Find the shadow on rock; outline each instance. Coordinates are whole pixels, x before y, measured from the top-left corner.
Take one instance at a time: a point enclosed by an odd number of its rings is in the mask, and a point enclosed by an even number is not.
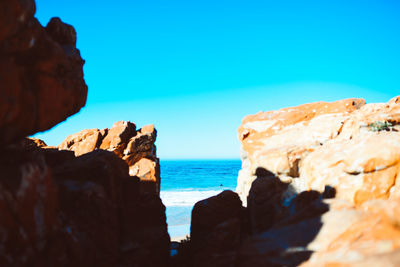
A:
[[[326,198],[333,198],[336,193],[334,188],[326,187],[324,193],[313,191],[306,191],[302,192],[289,201],[284,201],[284,192],[292,186],[282,182],[271,172],[262,168],[258,168],[256,172],[257,178],[252,184],[251,190],[249,191],[248,202],[249,229],[250,235],[242,244],[238,258],[237,266],[296,266],[309,259],[313,252],[307,249],[308,244],[312,242],[319,232],[323,224],[320,216],[329,210],[329,206],[322,200]],[[284,206],[284,202],[289,204]]]
[[[335,189],[327,187],[324,193],[313,191],[302,192],[291,199],[285,199],[287,192],[294,192],[290,184],[284,183],[270,171],[259,167],[256,172],[257,177],[253,182],[247,199],[248,207],[244,208],[237,194],[231,191],[225,191],[216,196],[197,202],[192,210],[191,233],[191,239],[179,244],[174,244],[174,248],[177,254],[173,259],[174,266],[296,266],[309,259],[313,252],[307,248],[318,234],[322,226],[321,216],[330,209],[328,204],[324,203],[324,198],[335,198]]]

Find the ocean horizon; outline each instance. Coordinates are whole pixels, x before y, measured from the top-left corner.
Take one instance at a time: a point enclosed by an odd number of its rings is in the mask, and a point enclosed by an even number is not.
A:
[[[182,237],[190,234],[191,211],[195,203],[199,201],[218,194],[224,190],[230,190],[234,191],[236,187],[238,172],[241,168],[241,160],[237,159],[168,159],[164,160],[160,160],[161,174],[161,189],[160,196],[166,208],[168,231],[171,238]]]

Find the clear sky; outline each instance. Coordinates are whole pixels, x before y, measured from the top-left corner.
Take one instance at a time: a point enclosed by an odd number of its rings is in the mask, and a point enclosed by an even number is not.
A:
[[[78,35],[78,46],[86,63],[84,67],[85,79],[89,87],[88,101],[82,111],[47,132],[35,136],[52,145],[57,145],[67,136],[83,129],[111,127],[114,121],[129,120],[136,123],[138,127],[154,123],[158,131],[158,154],[162,159],[199,158],[239,158],[240,145],[237,139],[237,129],[245,115],[316,101],[330,101],[351,97],[363,97],[369,102],[385,102],[392,97],[400,94],[400,2],[396,0],[356,1],[347,0],[307,1],[290,0],[274,1],[203,0],[199,1],[120,0],[114,1],[96,0],[36,0],[37,8],[36,18],[45,26],[51,17],[56,16],[75,27]]]

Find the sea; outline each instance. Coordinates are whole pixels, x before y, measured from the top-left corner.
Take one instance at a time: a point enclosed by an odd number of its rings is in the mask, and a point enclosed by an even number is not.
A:
[[[218,194],[224,190],[230,190],[235,191],[238,173],[241,168],[241,160],[160,160],[161,172],[161,190],[160,195],[163,202],[166,207],[166,213],[169,233],[171,238],[185,237],[190,234],[191,211],[195,203],[199,201]]]

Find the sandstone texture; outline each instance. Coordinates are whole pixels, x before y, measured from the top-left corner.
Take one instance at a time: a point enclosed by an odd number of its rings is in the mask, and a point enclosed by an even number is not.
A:
[[[69,116],[77,112],[85,105],[87,93],[87,87],[83,78],[83,72],[82,68],[84,63],[76,46],[76,33],[73,27],[64,23],[58,18],[52,18],[46,27],[42,27],[34,16],[36,3],[32,0],[10,0],[0,2],[0,144],[5,144],[35,133],[49,129]]]
[[[299,192],[306,190],[311,190],[323,191],[326,185],[334,187],[338,197],[348,200],[352,204],[358,205],[367,200],[379,198],[387,199],[398,194],[396,180],[400,165],[400,107],[399,98],[395,97],[387,103],[367,104],[362,99],[351,99],[328,103],[314,103],[246,117],[239,129],[239,137],[242,143],[243,155],[243,167],[239,175],[237,190],[241,198],[245,202],[257,168],[264,168],[276,174],[284,183],[291,183],[293,189]]]
[[[243,202],[247,204],[252,235],[242,245],[242,249],[239,253],[239,266],[252,266],[250,264],[324,266],[395,266],[398,262],[400,235],[398,208],[400,204],[399,192],[400,160],[400,98],[396,97],[385,103],[367,104],[361,99],[348,99],[330,103],[320,102],[247,116],[239,129],[239,138],[242,144],[242,156],[243,166],[238,178],[237,191]],[[259,179],[272,176],[276,177],[260,185]],[[273,241],[277,237],[280,241]]]
[[[59,150],[65,150],[74,151],[75,155],[78,156],[100,149],[110,151],[126,162],[129,167],[129,175],[140,177],[141,186],[141,190],[147,192],[155,193],[159,196],[160,188],[160,169],[159,160],[156,155],[156,148],[155,144],[157,132],[153,125],[147,125],[138,130],[133,122],[118,121],[109,129],[107,128],[102,130],[94,129],[84,130],[78,133],[68,136],[58,147]]]

